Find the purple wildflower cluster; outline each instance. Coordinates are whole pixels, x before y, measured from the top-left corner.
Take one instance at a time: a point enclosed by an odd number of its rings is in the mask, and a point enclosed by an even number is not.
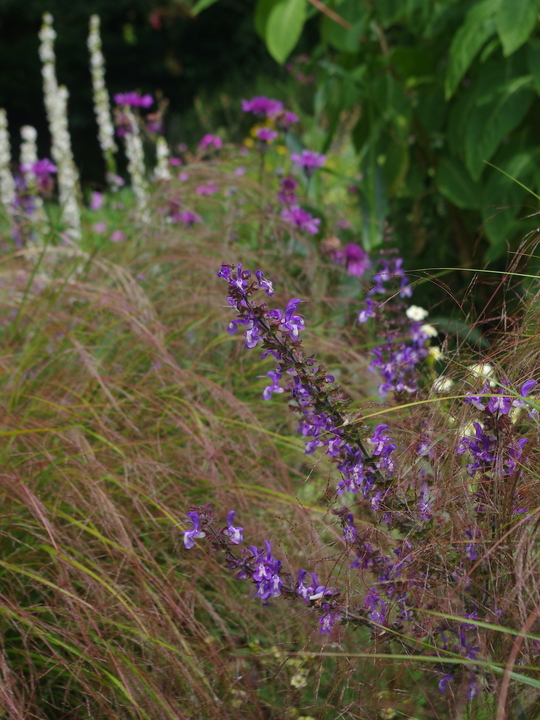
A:
[[[525,401],[538,382],[531,378],[522,384],[519,393],[514,395],[508,394],[509,385],[508,381],[501,381],[499,388],[495,393],[488,380],[480,393],[473,391],[468,392],[464,402],[472,406],[482,414],[481,419],[474,421],[466,434],[461,437],[457,451],[461,455],[468,453],[473,461],[466,464],[468,474],[473,477],[479,472],[484,473],[491,471],[499,464],[499,472],[504,476],[511,476],[518,472],[525,447],[528,442],[528,437],[515,438],[511,428],[510,412],[525,408],[531,418],[538,418],[538,410]]]
[[[271,599],[283,595],[300,598],[308,605],[320,613],[319,624],[321,634],[329,634],[341,616],[340,591],[335,588],[323,586],[316,575],[300,568],[296,584],[291,582],[289,574],[284,574],[281,561],[275,557],[269,540],[264,541],[262,549],[252,545],[243,549],[239,555],[230,547],[244,544],[244,528],[234,524],[235,510],[229,511],[227,518],[227,526],[216,530],[214,526],[214,515],[210,504],[205,506],[191,509],[186,515],[193,529],[183,531],[184,547],[192,550],[197,539],[207,538],[216,550],[224,550],[229,568],[237,570],[237,578],[243,580],[251,579],[255,587],[254,596],[267,605]],[[311,582],[305,581],[308,574]]]

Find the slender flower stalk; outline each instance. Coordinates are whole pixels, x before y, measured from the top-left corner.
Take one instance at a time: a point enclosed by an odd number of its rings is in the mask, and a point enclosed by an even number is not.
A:
[[[22,141],[20,147],[20,164],[23,175],[27,195],[31,206],[31,217],[37,231],[40,235],[46,230],[47,218],[44,208],[42,199],[38,191],[38,175],[35,170],[38,164],[37,143],[37,132],[35,128],[28,125],[22,126],[20,132]]]
[[[78,201],[79,187],[79,179],[73,156],[67,118],[67,112],[68,90],[63,86],[58,86],[56,75],[54,45],[56,34],[52,26],[53,18],[50,13],[44,13],[43,18],[43,24],[39,33],[41,43],[39,51],[42,62],[42,71],[45,103],[51,136],[51,155],[58,168],[58,186],[60,203],[62,208],[62,219],[66,226],[68,234],[73,240],[81,240],[81,231],[80,214]]]
[[[113,179],[116,175],[116,163],[114,154],[118,149],[114,139],[114,127],[111,113],[109,96],[105,82],[105,62],[102,50],[100,31],[100,16],[95,14],[90,17],[90,29],[87,43],[90,54],[90,60],[95,114],[98,126],[98,136],[106,167],[108,183],[117,187]]]
[[[8,130],[6,110],[0,108],[0,200],[10,220],[14,221],[16,194],[15,185],[10,165],[11,163],[11,150]]]
[[[126,155],[128,160],[128,170],[130,174],[132,188],[135,195],[137,208],[137,215],[140,222],[144,224],[149,223],[148,195],[148,186],[145,177],[144,151],[138,122],[130,107],[126,105],[122,110],[123,115],[130,130],[124,134],[124,138]]]
[[[169,147],[164,137],[158,136],[156,143],[156,148],[157,164],[154,173],[155,180],[167,181],[171,179],[170,162],[169,164],[170,156]]]

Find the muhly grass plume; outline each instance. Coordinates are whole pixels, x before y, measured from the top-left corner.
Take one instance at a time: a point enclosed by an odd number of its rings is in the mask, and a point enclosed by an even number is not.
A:
[[[0,606],[3,628],[1,698],[11,716],[48,718],[71,714],[79,718],[139,717],[146,718],[259,718],[332,713],[336,695],[356,704],[353,673],[364,672],[364,681],[383,687],[372,672],[346,656],[333,658],[318,656],[319,639],[313,635],[311,617],[298,608],[291,617],[256,607],[248,587],[241,592],[211,552],[199,554],[196,565],[184,551],[185,508],[211,501],[215,508],[236,508],[249,537],[269,536],[284,559],[301,557],[328,578],[336,561],[325,558],[324,539],[339,540],[331,518],[307,496],[300,504],[295,498],[306,467],[294,434],[278,413],[258,413],[257,394],[244,386],[244,375],[256,383],[260,368],[242,358],[214,315],[222,295],[207,279],[229,239],[222,228],[232,228],[246,242],[265,218],[258,205],[266,190],[242,178],[244,202],[214,203],[205,223],[182,232],[165,221],[140,231],[140,242],[110,246],[93,255],[71,247],[28,247],[4,262],[0,280],[2,355],[0,383],[3,410],[1,487],[4,500],[0,523],[4,544]],[[282,291],[310,296],[308,284],[288,278],[287,261],[271,248],[256,251],[280,269]],[[232,169],[203,167],[181,188],[196,201],[195,185],[214,172],[219,183],[236,178]],[[341,648],[354,651],[345,637]]]

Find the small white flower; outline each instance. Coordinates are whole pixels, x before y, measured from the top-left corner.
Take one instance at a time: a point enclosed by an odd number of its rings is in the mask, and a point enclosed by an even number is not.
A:
[[[449,391],[453,385],[453,380],[441,374],[433,383],[433,388],[435,392],[442,393]]]
[[[435,362],[444,358],[444,356],[442,352],[438,346],[430,346],[428,349],[428,354]]]
[[[412,305],[406,310],[406,314],[409,319],[415,322],[421,321],[425,319],[428,315],[428,311],[416,305]]]
[[[434,326],[430,324],[423,324],[420,328],[421,332],[428,336],[429,337],[436,337],[438,334],[438,332]]]

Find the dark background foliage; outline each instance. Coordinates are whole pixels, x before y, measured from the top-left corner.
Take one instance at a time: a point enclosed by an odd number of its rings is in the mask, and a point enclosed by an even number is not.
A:
[[[47,11],[53,14],[56,39],[57,70],[59,82],[66,85],[70,93],[69,112],[74,152],[84,180],[102,180],[103,172],[94,119],[86,41],[90,14],[97,13],[101,16],[103,49],[106,60],[106,81],[111,93],[139,89],[144,92],[160,92],[171,101],[167,118],[168,133],[173,141],[197,141],[203,131],[193,109],[195,96],[218,98],[232,94],[236,97],[248,92],[260,76],[278,77],[281,71],[254,32],[251,0],[225,0],[196,18],[190,17],[189,5],[176,2],[161,4],[147,0],[62,0],[0,0],[0,105],[7,110],[14,146],[18,141],[18,128],[28,123],[37,127],[42,153],[48,155],[48,133],[42,95],[38,35],[42,14]]]

